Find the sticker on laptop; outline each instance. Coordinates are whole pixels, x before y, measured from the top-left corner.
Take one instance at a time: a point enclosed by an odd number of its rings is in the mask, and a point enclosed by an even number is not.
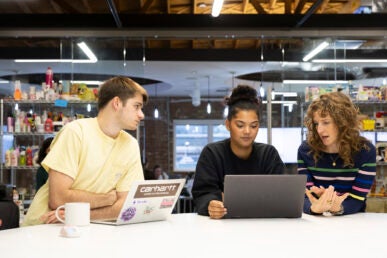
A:
[[[153,212],[154,211],[154,207],[148,206],[147,205],[143,213],[145,214],[149,214]]]
[[[121,216],[121,220],[126,221],[128,221],[132,219],[136,214],[136,208],[134,207],[130,207],[124,211]]]
[[[174,202],[174,198],[164,198],[161,203],[160,206],[160,208],[168,208],[173,206]]]

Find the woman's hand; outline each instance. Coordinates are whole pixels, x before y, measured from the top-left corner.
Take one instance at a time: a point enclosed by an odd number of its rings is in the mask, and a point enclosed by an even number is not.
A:
[[[333,186],[329,186],[328,188],[320,192],[316,193],[318,195],[319,193],[321,194],[318,199],[312,195],[312,191],[314,194],[314,191],[306,189],[306,194],[311,203],[311,211],[314,213],[322,214],[323,212],[330,211],[332,207],[333,203],[337,202],[336,200],[338,197],[335,192]],[[319,190],[320,188],[315,187]],[[341,201],[340,204],[341,206]]]
[[[309,190],[319,197],[324,193],[325,189],[323,186],[315,187],[317,186],[311,186]]]
[[[208,210],[210,218],[215,219],[220,219],[224,217],[227,213],[227,209],[224,207],[223,202],[216,200],[211,200],[208,206]]]
[[[333,213],[337,213],[341,211],[342,211],[342,202],[348,197],[349,193],[347,193],[340,195],[340,196],[336,194],[337,197],[335,198],[333,202],[330,210],[329,211]]]

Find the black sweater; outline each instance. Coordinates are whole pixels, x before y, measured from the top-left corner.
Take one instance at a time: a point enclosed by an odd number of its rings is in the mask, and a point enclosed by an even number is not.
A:
[[[245,160],[238,158],[232,151],[230,145],[230,139],[208,144],[202,151],[197,163],[195,176],[192,191],[193,196],[197,212],[201,215],[208,215],[208,205],[211,200],[217,200],[222,201],[222,194],[224,186],[224,176],[234,174],[282,174],[285,167],[276,149],[271,145],[260,143],[254,143],[252,152],[249,158]]]

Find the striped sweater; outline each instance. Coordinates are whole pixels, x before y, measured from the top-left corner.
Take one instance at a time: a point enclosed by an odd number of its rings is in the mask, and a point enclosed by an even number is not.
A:
[[[354,156],[354,168],[343,167],[343,160],[339,157],[337,153],[333,154],[329,153],[323,153],[316,165],[313,159],[313,155],[309,154],[310,148],[306,142],[304,141],[298,149],[298,174],[307,174],[307,186],[308,190],[312,186],[322,186],[327,189],[331,184],[340,195],[349,191],[349,196],[343,201],[344,214],[351,214],[363,211],[365,210],[365,203],[366,197],[373,183],[376,172],[376,151],[375,146],[369,143],[369,151],[363,149]],[[310,214],[310,208],[311,204],[308,198],[305,195],[304,212]],[[334,162],[337,166],[332,166]]]

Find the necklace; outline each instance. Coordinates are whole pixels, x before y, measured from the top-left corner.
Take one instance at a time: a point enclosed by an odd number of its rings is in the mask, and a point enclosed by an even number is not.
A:
[[[329,154],[329,156],[332,162],[332,166],[335,167],[336,167],[336,162],[340,156],[337,154],[336,158],[332,158],[333,156],[333,154]]]

